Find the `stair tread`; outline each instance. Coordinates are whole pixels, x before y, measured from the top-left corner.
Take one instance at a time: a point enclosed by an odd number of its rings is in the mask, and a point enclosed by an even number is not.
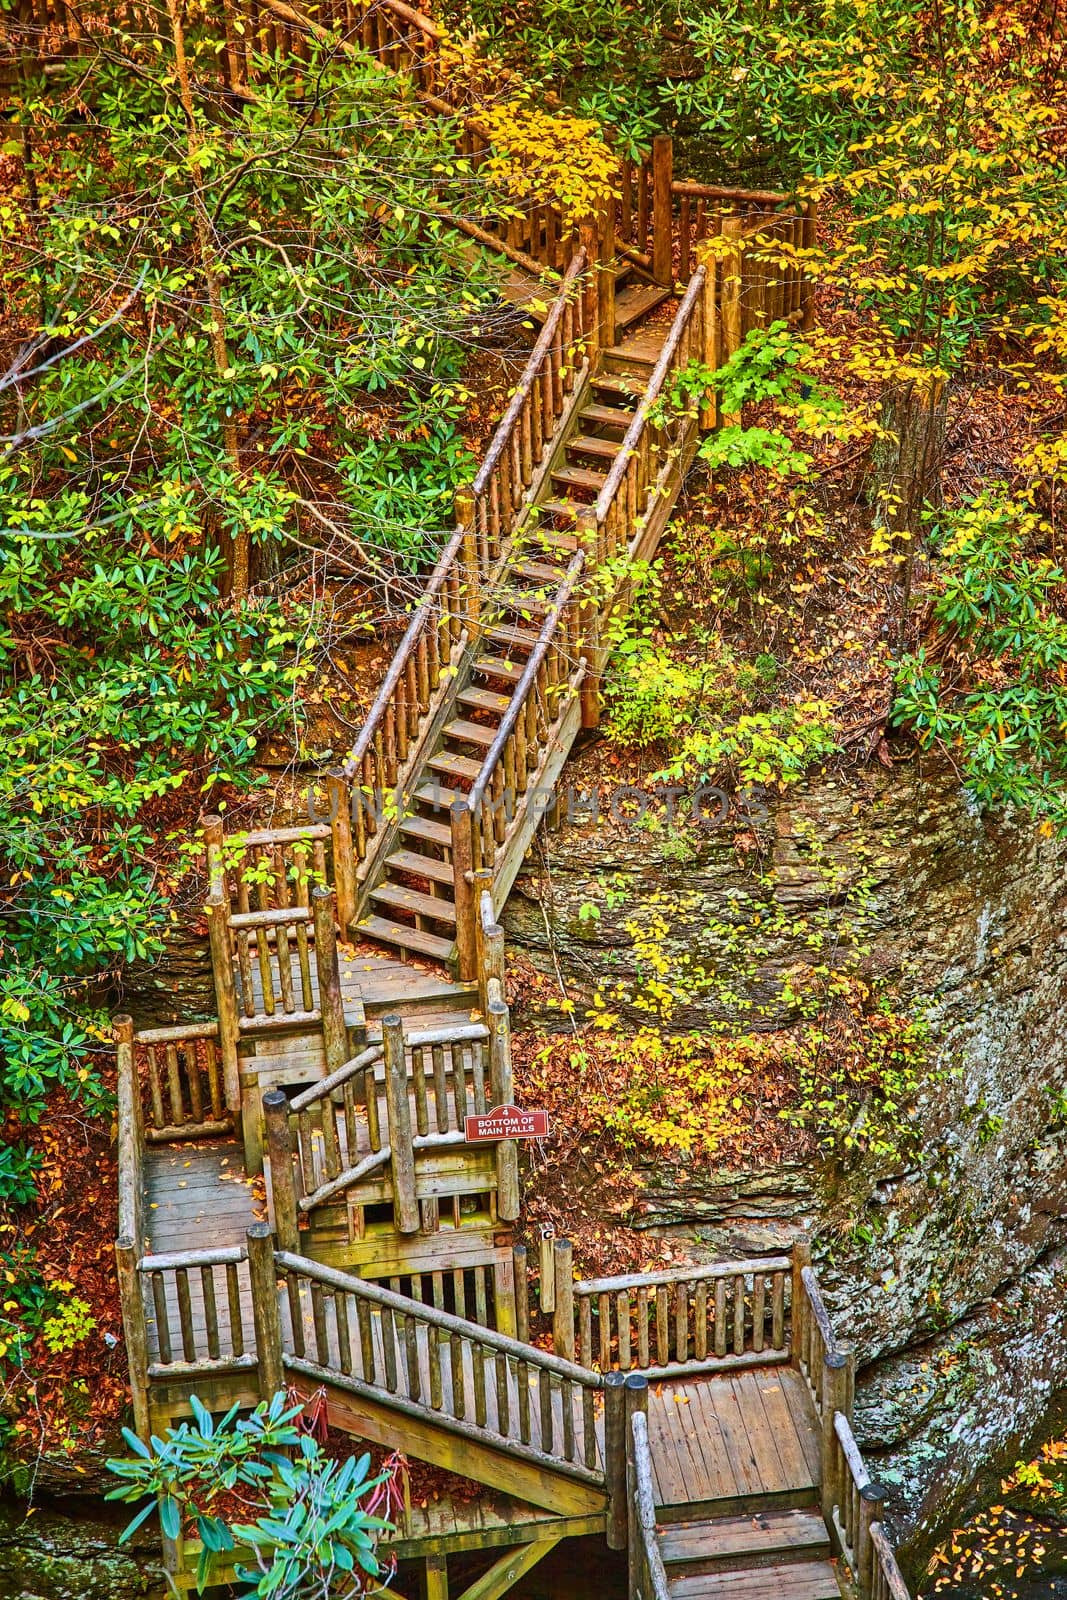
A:
[[[443,846],[451,846],[451,830],[449,826],[418,816],[410,816],[402,819],[400,823],[400,833]]]
[[[687,1575],[680,1573],[670,1578],[668,1588],[673,1600],[841,1600],[841,1589],[832,1564],[828,1560]]]
[[[553,471],[551,475],[554,483],[563,483],[572,487],[595,491],[599,491],[606,481],[608,475],[575,466],[567,466]]]
[[[397,849],[390,853],[386,860],[387,869],[397,872],[403,872],[422,876],[433,881],[451,883],[453,879],[453,869],[451,864],[407,849]]]
[[[458,691],[457,698],[461,704],[473,707],[490,713],[503,715],[511,704],[510,696],[478,687],[472,686]]]
[[[478,657],[474,665],[476,670],[490,676],[499,677],[513,684],[518,682],[524,669],[524,664],[515,663],[498,656],[488,655],[483,655]],[[507,696],[507,703],[510,704],[510,698]]]
[[[370,890],[371,900],[438,921],[454,924],[456,919],[455,904],[443,897],[432,896],[396,883],[384,882]]]
[[[435,781],[421,786],[415,791],[415,799],[423,804],[430,805],[436,809],[449,810],[456,802],[465,801],[466,796],[459,791]]]
[[[635,374],[603,371],[594,375],[591,381],[594,389],[613,393],[637,400],[642,396],[647,386],[645,379]],[[617,355],[625,355],[624,351],[616,351]]]
[[[611,461],[618,455],[620,448],[620,442],[582,434],[571,438],[567,443],[567,449],[579,454],[597,456]]]
[[[702,1520],[671,1522],[662,1528],[659,1536],[662,1555],[667,1564],[699,1561],[744,1554],[775,1554],[787,1551],[824,1550],[830,1537],[820,1512],[790,1509],[770,1509],[752,1514]]]
[[[560,581],[560,574],[553,571],[550,581],[543,587],[526,591],[499,591],[493,596],[494,604],[510,611],[523,611],[527,610],[540,613],[546,612],[555,597],[554,592]]]
[[[575,534],[561,533],[541,527],[537,531],[537,538],[546,545],[561,549],[577,549],[579,543]],[[569,516],[573,522],[576,518],[580,507],[573,502],[549,499],[539,503],[538,510],[554,516]]]
[[[617,407],[593,404],[581,409],[580,416],[582,420],[594,426],[616,427],[624,430],[628,428],[636,412]]]
[[[485,637],[493,642],[517,647],[523,649],[532,649],[538,640],[539,632],[505,625],[493,625],[485,630]]]
[[[531,560],[518,563],[511,571],[516,574],[534,581],[539,581],[558,583],[563,575],[563,569],[540,562]]]
[[[445,725],[443,730],[444,736],[456,741],[463,741],[486,747],[490,746],[496,736],[497,729],[465,719],[457,718]]]
[[[654,284],[632,284],[624,288],[615,297],[615,324],[617,333],[629,327],[645,315],[672,297],[673,289]]]
[[[455,775],[472,781],[478,777],[481,769],[481,761],[447,750],[439,750],[428,758],[427,764],[432,770]]]
[[[370,916],[362,919],[356,926],[362,935],[443,961],[448,960],[452,953],[453,941],[379,916]]]

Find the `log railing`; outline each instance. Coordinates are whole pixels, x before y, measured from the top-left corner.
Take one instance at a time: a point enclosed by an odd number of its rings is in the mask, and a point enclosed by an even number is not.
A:
[[[629,1600],[672,1600],[657,1533],[655,1485],[648,1429],[647,1387],[628,1389],[626,1397],[627,1425],[626,1448],[627,1502],[629,1517],[629,1583],[628,1590]]]
[[[654,1378],[789,1361],[791,1353],[789,1307],[792,1257],[781,1256],[573,1282],[570,1270],[570,1245],[557,1240],[553,1339],[556,1352],[590,1369],[640,1371]]]
[[[256,1363],[247,1249],[243,1246],[143,1256],[137,1264],[149,1311],[149,1332],[155,1343],[154,1359],[148,1368],[150,1378],[181,1378],[254,1368]]]
[[[805,1247],[801,1245],[795,1248],[794,1259],[797,1267],[794,1278],[793,1342],[796,1364],[807,1381],[817,1412],[822,1416],[824,1409],[823,1401],[828,1359],[837,1362],[843,1353],[839,1345],[822,1297],[816,1274],[804,1252]]]
[[[507,1336],[285,1251],[274,1257],[285,1278],[284,1363],[289,1372],[334,1385],[474,1440],[482,1441],[599,1488],[606,1481],[597,1439],[596,1416],[600,1379],[584,1369]]]
[[[470,858],[475,872],[493,869],[540,767],[541,753],[550,741],[553,730],[579,690],[585,666],[581,656],[583,599],[579,595],[579,582],[588,559],[584,550],[573,557],[563,582],[544,619],[537,640],[512,695],[510,703],[459,816],[463,825],[470,828]],[[457,907],[467,898],[457,884]]]
[[[480,580],[488,586],[497,570],[513,524],[568,402],[584,371],[585,342],[591,328],[587,289],[589,260],[582,247],[571,258],[553,305],[469,491],[461,491],[462,521],[474,529]]]
[[[907,1600],[909,1592],[890,1543],[881,1525],[883,1506],[887,1497],[885,1489],[873,1481],[863,1459],[848,1417],[842,1411],[835,1411],[833,1418],[833,1445],[828,1454],[824,1452],[823,1501],[827,1521],[839,1549],[853,1575],[860,1594],[868,1600]]]
[[[417,1161],[421,1153],[465,1145],[464,1119],[512,1100],[507,1006],[494,1000],[489,1007],[489,1024],[465,1023],[405,1032],[399,1016],[384,1017],[382,1043],[369,1046],[322,1081],[289,1101],[281,1090],[264,1095],[275,1227],[284,1248],[296,1249],[300,1217],[335,1201],[363,1182],[388,1168],[397,1230],[414,1234],[420,1226]],[[519,1204],[517,1162],[514,1140],[496,1142],[497,1214],[503,1222],[516,1219]]]
[[[638,544],[644,519],[656,503],[653,493],[678,441],[678,432],[684,421],[671,417],[669,409],[671,380],[693,360],[717,366],[714,284],[714,262],[709,258],[693,275],[625,437],[586,524],[591,538],[595,539],[597,567],[602,570]]]
[[[218,1023],[201,1023],[141,1030],[134,1035],[135,1060],[141,1088],[146,1139],[151,1142],[201,1138],[233,1132],[236,1108],[227,1104],[218,1040]]]

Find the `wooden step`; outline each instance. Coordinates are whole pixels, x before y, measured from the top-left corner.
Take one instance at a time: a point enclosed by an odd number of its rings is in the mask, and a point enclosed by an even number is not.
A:
[[[429,757],[427,764],[432,770],[452,776],[463,778],[473,782],[479,775],[481,768],[480,761],[446,750],[436,752]]]
[[[672,1600],[841,1600],[842,1592],[832,1564],[828,1560],[687,1575],[680,1572],[670,1578],[668,1587]]]
[[[361,936],[372,939],[443,962],[448,960],[452,953],[454,941],[376,915],[364,918],[355,926]]]
[[[554,567],[542,562],[532,560],[518,563],[511,570],[515,575],[535,581],[558,584],[563,576],[564,567]]]
[[[594,404],[582,409],[579,415],[582,421],[592,426],[608,427],[618,429],[624,432],[628,429],[636,412],[606,405]]]
[[[495,625],[486,629],[484,637],[497,644],[516,649],[531,651],[538,641],[538,632],[500,625]],[[479,658],[479,668],[485,659]]]
[[[537,509],[545,517],[566,517],[567,522],[574,522],[582,507],[575,501],[560,501],[560,499],[546,499],[537,502]],[[537,538],[544,538],[544,530],[537,528],[536,533]],[[569,533],[564,537],[569,539]]]
[[[390,853],[386,860],[386,866],[389,871],[396,873],[408,873],[432,881],[451,884],[453,880],[453,868],[451,864],[417,852],[404,849],[397,849]]]
[[[606,482],[606,475],[586,469],[573,466],[567,466],[553,471],[551,475],[553,483],[562,484],[570,488],[582,489],[596,495]]]
[[[432,896],[398,884],[383,882],[370,891],[370,900],[385,905],[436,921],[454,925],[456,920],[455,903],[443,897]]]
[[[503,716],[509,708],[511,701],[508,695],[478,687],[472,686],[458,691],[457,698],[461,704],[495,715]]]
[[[673,289],[654,284],[632,284],[624,288],[615,297],[615,318],[616,336],[672,297]]]
[[[420,816],[409,816],[402,819],[399,825],[400,833],[408,837],[445,847],[451,847],[451,830],[449,825],[435,822]]]
[[[457,802],[466,800],[466,796],[460,792],[437,782],[424,785],[416,790],[414,798],[418,803],[440,810],[449,810]]]
[[[487,676],[501,679],[512,684],[518,683],[524,669],[524,663],[517,663],[492,655],[483,655],[478,657],[474,664],[474,670]],[[489,637],[493,636],[490,630]]]
[[[554,591],[560,583],[560,573],[553,573],[550,582],[540,589],[524,591],[499,591],[493,594],[493,604],[504,610],[542,614],[547,612],[555,597]]]
[[[591,380],[591,385],[596,391],[621,396],[638,401],[647,387],[647,380],[645,376],[629,372],[624,373],[612,372],[605,370],[594,375]]]
[[[673,1522],[662,1527],[659,1537],[662,1556],[668,1567],[685,1566],[687,1575],[710,1571],[826,1559],[830,1553],[829,1534],[821,1514],[816,1510],[768,1509],[753,1514],[694,1521]]]
[[[568,453],[591,457],[609,462],[613,461],[619,453],[621,447],[618,441],[604,439],[589,435],[578,435],[568,441],[566,447]]]
[[[496,737],[497,729],[492,727],[464,719],[456,719],[444,726],[443,733],[445,737],[456,742],[464,742],[488,748]]]

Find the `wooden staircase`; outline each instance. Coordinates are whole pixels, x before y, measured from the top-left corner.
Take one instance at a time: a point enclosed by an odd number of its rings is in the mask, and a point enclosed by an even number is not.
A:
[[[741,1514],[669,1522],[660,1530],[659,1543],[671,1600],[784,1600],[839,1600],[841,1589],[833,1563],[829,1532],[818,1505],[794,1509],[769,1508]]]

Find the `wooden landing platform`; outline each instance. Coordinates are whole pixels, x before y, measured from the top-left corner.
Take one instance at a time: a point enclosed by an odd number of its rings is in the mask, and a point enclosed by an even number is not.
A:
[[[149,1251],[153,1254],[244,1245],[247,1227],[266,1216],[265,1204],[257,1203],[254,1181],[245,1177],[242,1148],[236,1141],[221,1139],[203,1145],[172,1144],[149,1146],[145,1155],[145,1227]]]
[[[514,1499],[484,1491],[476,1499],[463,1502],[443,1500],[412,1507],[405,1514],[395,1537],[390,1540],[387,1548],[401,1560],[417,1559],[430,1554],[454,1554],[533,1543],[601,1532],[603,1517],[562,1517]]]

